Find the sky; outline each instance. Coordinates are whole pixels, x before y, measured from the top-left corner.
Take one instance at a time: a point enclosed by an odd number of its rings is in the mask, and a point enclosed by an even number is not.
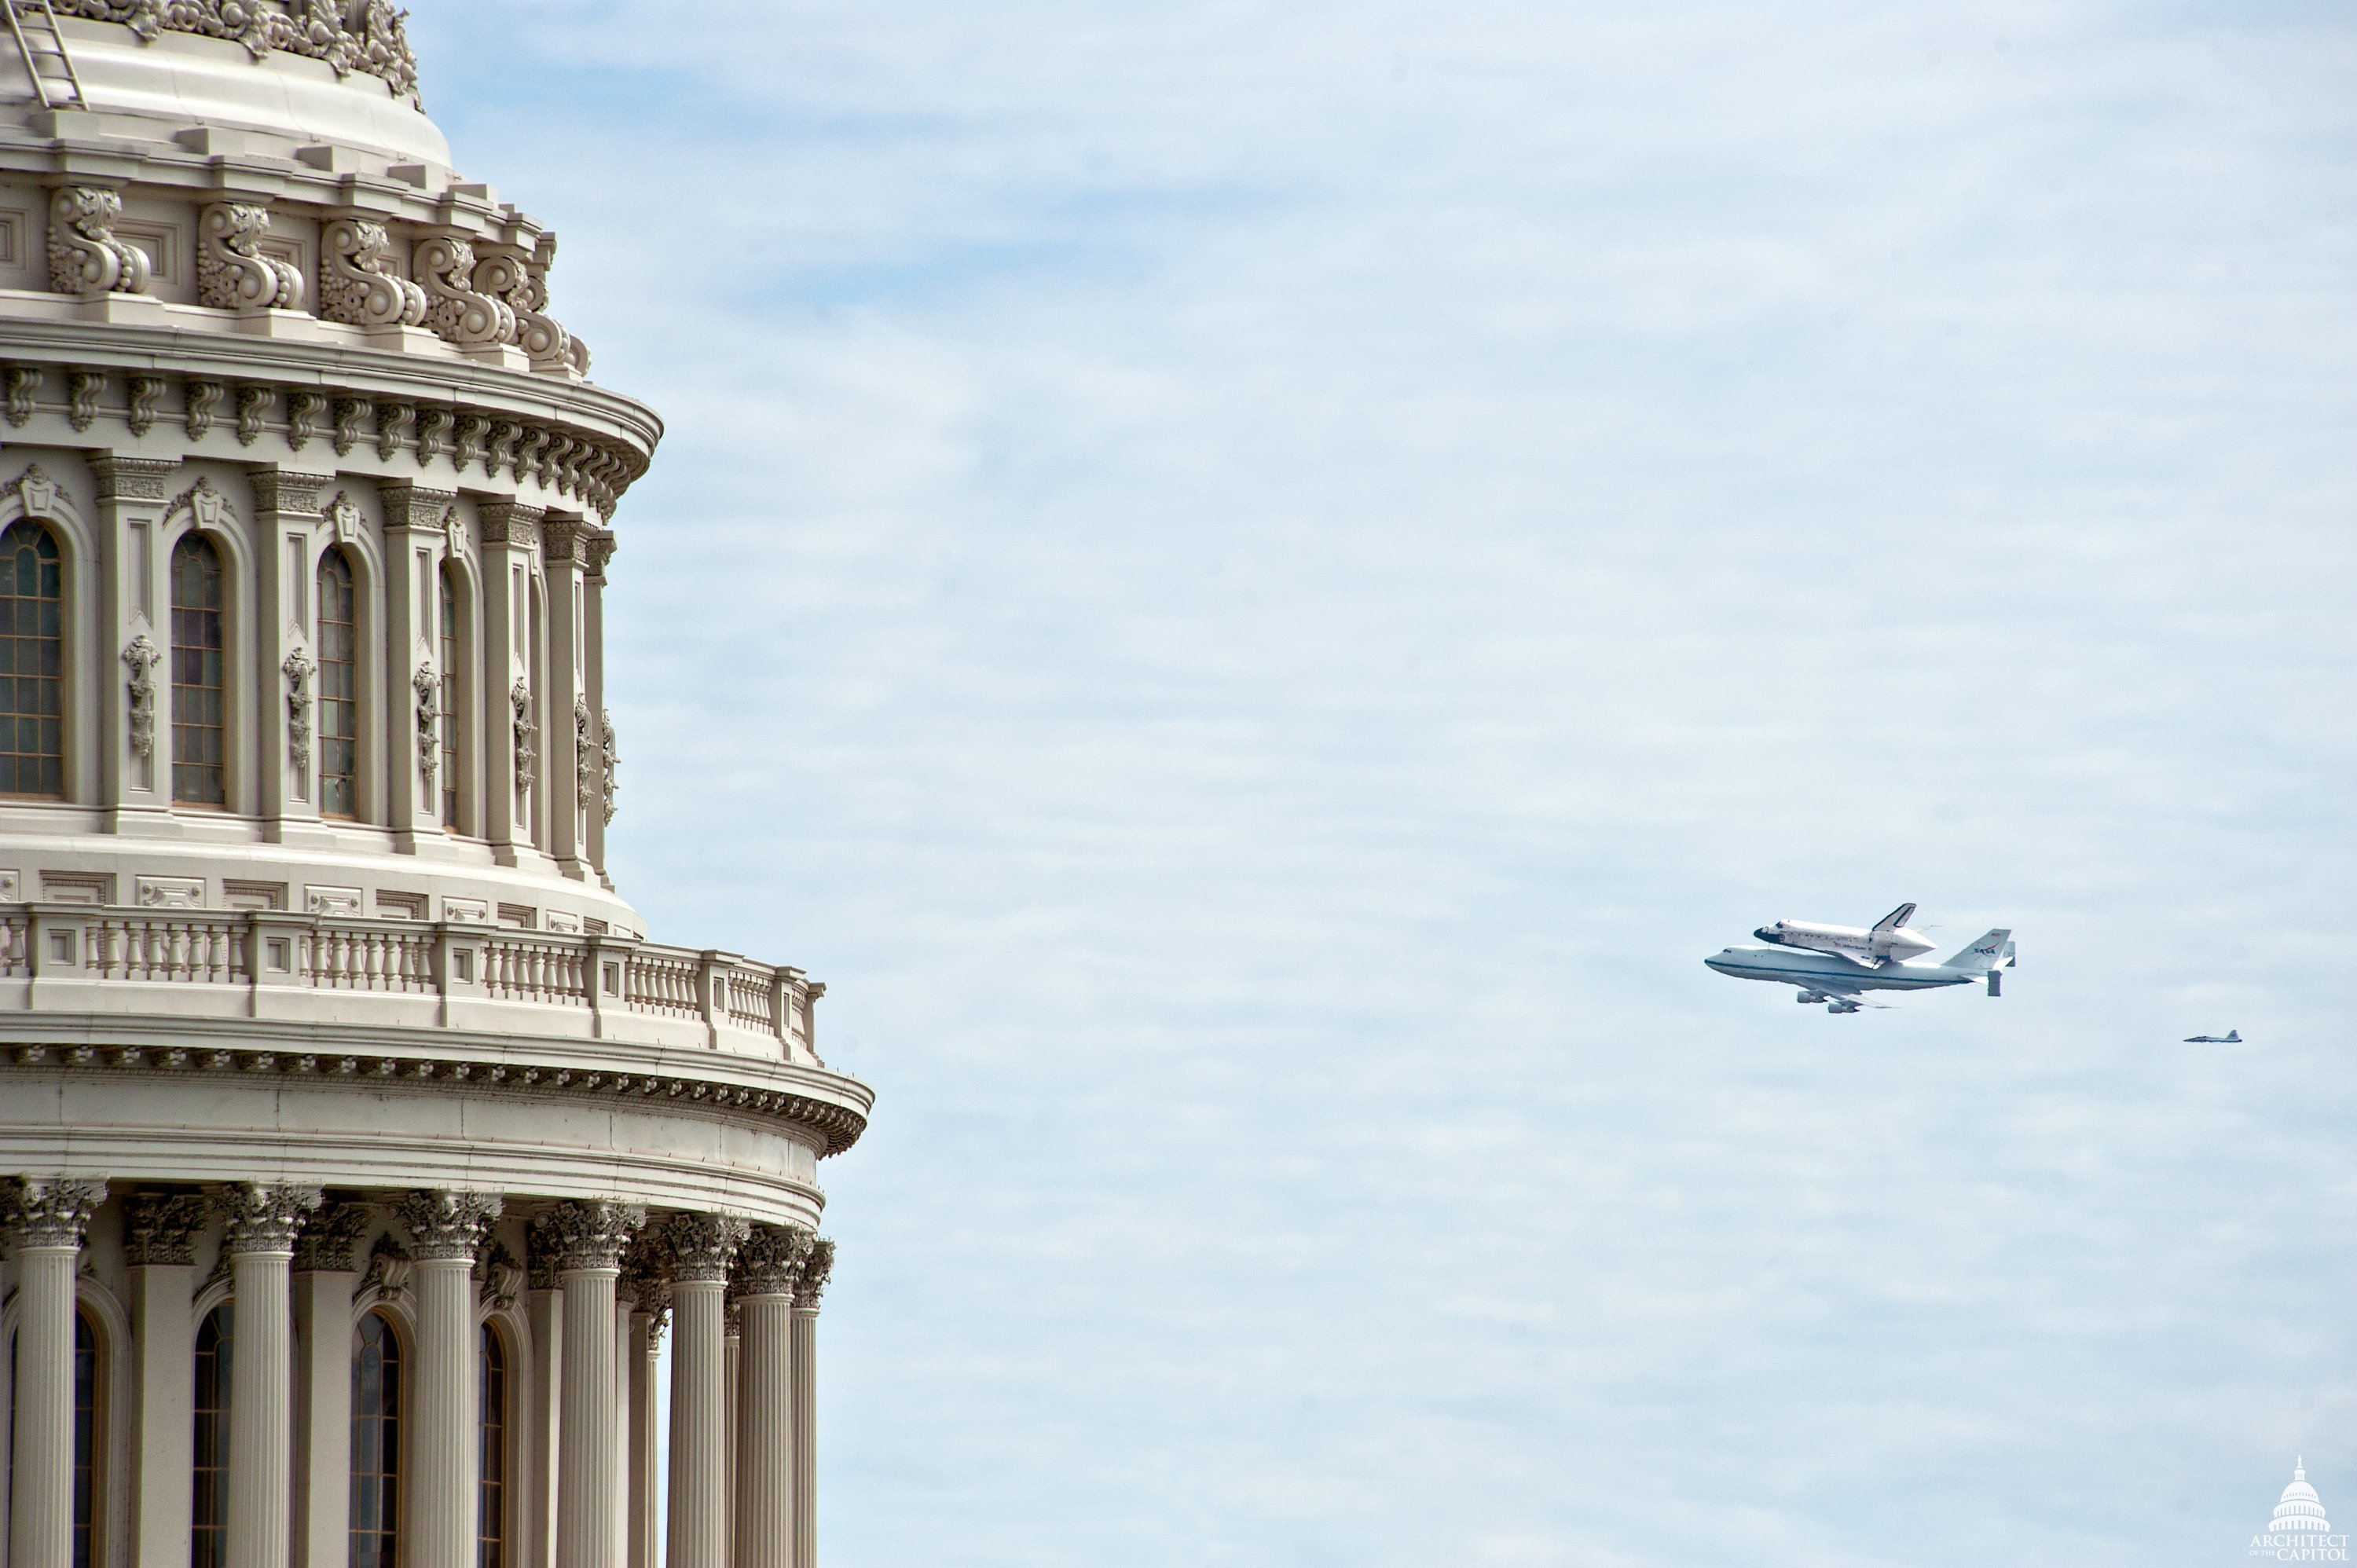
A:
[[[669,432],[617,515],[607,666],[623,757],[615,875],[662,939],[796,963],[825,981],[821,1050],[878,1093],[871,1131],[823,1171],[840,1260],[823,1317],[822,1554],[838,1568],[1290,1568],[2207,1564],[2243,1560],[2300,1455],[2330,1513],[2357,1515],[2357,1081],[2349,1070],[2357,746],[2357,16],[2330,4],[1422,3],[415,0],[424,91],[462,167],[562,232],[554,308]],[[2004,925],[2021,952],[2001,999],[1959,991],[1843,1018],[1700,965],[1770,918],[1868,923],[1907,899],[1947,950]]]

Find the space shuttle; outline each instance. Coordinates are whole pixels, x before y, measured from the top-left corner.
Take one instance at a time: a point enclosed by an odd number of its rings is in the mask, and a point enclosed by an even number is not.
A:
[[[1907,926],[1919,906],[1906,902],[1869,928],[1853,928],[1818,923],[1778,920],[1757,929],[1753,934],[1760,940],[1786,947],[1835,954],[1872,970],[1932,950],[1934,945],[1924,934]]]

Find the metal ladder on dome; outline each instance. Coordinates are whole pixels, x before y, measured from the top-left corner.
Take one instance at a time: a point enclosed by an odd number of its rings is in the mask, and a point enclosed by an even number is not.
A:
[[[87,109],[87,102],[70,52],[49,0],[0,0],[12,32],[43,109]]]

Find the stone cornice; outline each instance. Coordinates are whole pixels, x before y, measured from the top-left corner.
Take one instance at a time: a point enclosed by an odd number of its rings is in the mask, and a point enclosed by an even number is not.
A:
[[[765,1126],[785,1122],[818,1138],[821,1157],[845,1152],[865,1133],[866,1086],[833,1074],[823,1075],[845,1090],[848,1103],[677,1069],[637,1070],[616,1065],[546,1065],[442,1054],[337,1053],[321,1049],[319,1026],[278,1026],[286,1039],[283,1048],[236,1049],[196,1047],[91,1044],[88,1027],[74,1028],[70,1043],[19,1043],[0,1047],[0,1084],[11,1072],[88,1072],[230,1076],[289,1084],[365,1082],[424,1092],[500,1093],[655,1102],[676,1113],[712,1116]],[[257,1033],[260,1020],[240,1025],[241,1034]],[[26,1022],[21,1015],[9,1022],[13,1033]]]

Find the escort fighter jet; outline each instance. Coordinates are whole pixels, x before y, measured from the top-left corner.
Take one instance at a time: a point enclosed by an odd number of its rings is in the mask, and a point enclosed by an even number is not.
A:
[[[1729,977],[1795,985],[1800,1004],[1824,1004],[1830,1015],[1853,1015],[1865,1006],[1883,1006],[1867,993],[1918,991],[1985,983],[1989,996],[2001,995],[2000,967],[2013,967],[2017,955],[2009,929],[1996,928],[1939,964],[1890,958],[1878,961],[1840,950],[1818,950],[1782,944],[1760,948],[1729,947],[1704,961],[1707,967]]]
[[[2226,1036],[2205,1035],[2187,1037],[2184,1043],[2223,1044],[2242,1044],[2238,1028],[2232,1028]]]

